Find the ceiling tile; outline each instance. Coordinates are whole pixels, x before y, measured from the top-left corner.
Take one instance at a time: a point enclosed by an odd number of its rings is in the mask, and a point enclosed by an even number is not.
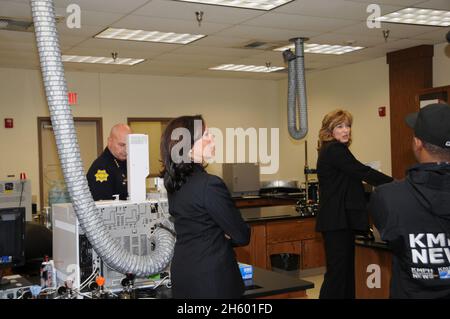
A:
[[[267,61],[268,62],[273,66],[285,67],[286,66],[281,52],[267,51],[265,52],[260,53],[250,56],[251,57],[242,58],[236,61],[235,64],[244,64],[261,65],[266,65]]]
[[[325,33],[311,38],[306,42],[308,43],[327,44],[342,45],[361,46],[365,47],[374,46],[385,42],[384,38],[381,32],[376,37],[372,36],[371,37],[365,36],[361,36],[353,34],[343,34],[335,32]]]
[[[287,75],[283,73],[262,73],[246,72],[224,71],[206,70],[204,71],[200,71],[189,75],[192,76],[210,77],[227,78],[241,78],[245,79],[266,80],[279,80],[287,77]]]
[[[64,50],[62,53],[66,55],[94,56],[99,57],[111,57],[113,52],[117,52],[119,58],[142,58],[147,59],[153,56],[156,56],[156,54],[150,55],[146,54],[142,51],[138,51],[128,50],[124,49],[119,51],[103,49],[98,49],[83,47],[76,47],[68,50]]]
[[[312,1],[306,0],[299,0],[291,2],[272,11],[276,12],[292,14],[296,14],[304,16],[326,17],[333,18],[341,18],[360,21],[366,20],[369,15],[367,12],[367,8],[368,4],[366,3],[351,2],[342,0],[316,0]],[[389,13],[400,9],[403,7],[384,5],[380,5],[382,13]]]
[[[185,46],[176,50],[175,53],[180,54],[187,54],[207,56],[218,56],[241,57],[245,57],[253,55],[258,53],[258,50],[246,49],[224,48],[207,47],[195,46]]]
[[[313,17],[279,13],[267,13],[263,15],[245,22],[243,25],[266,27],[295,30],[309,30],[323,32],[328,32],[336,29],[355,24],[355,21],[351,20],[328,18]]]
[[[32,54],[37,56],[38,55],[38,51],[36,45],[37,44],[31,43],[17,42],[13,43],[9,43],[5,44],[4,42],[0,42],[0,51],[5,52],[5,51],[21,53],[23,52],[32,53]]]
[[[412,25],[389,23],[382,23],[380,28],[368,28],[365,22],[354,25],[342,28],[335,30],[336,33],[344,34],[374,37],[379,37],[384,29],[390,30],[390,35],[388,36],[396,39],[412,37],[424,33],[441,30],[442,28],[438,27],[424,26]]]
[[[111,52],[113,51],[122,52],[125,50],[129,50],[138,52],[142,52],[146,56],[150,56],[160,54],[166,52],[170,52],[182,46],[181,45],[160,43],[141,42],[133,41],[126,41],[116,40],[102,39],[90,38],[76,46],[76,48],[84,48],[91,49],[103,50]]]
[[[64,67],[65,71],[77,71],[84,72],[105,73],[115,73],[119,71],[124,69],[129,68],[129,66],[119,65],[106,65],[98,64],[78,63],[64,63]]]
[[[421,3],[416,5],[415,7],[426,8],[440,10],[446,10],[450,11],[450,1],[448,0],[428,0],[430,1],[421,2]]]
[[[375,3],[383,5],[383,4],[399,6],[411,6],[418,3],[425,1],[423,0],[375,0],[377,1],[371,0],[346,0],[344,1],[353,2],[365,3],[369,4],[372,3],[376,2]]]
[[[446,36],[449,31],[450,33],[450,28],[444,28],[441,30],[433,31],[431,32],[423,33],[412,38],[412,39],[417,40],[427,40],[431,41],[436,44],[437,43],[441,43],[446,41]]]
[[[180,77],[188,75],[196,71],[195,69],[172,69],[170,70],[166,68],[162,68],[148,69],[143,70],[138,68],[128,68],[130,69],[125,69],[118,72],[116,73],[125,74],[146,75],[159,76],[163,76]]]
[[[252,41],[250,38],[246,39],[247,38],[227,37],[211,35],[206,37],[205,37],[194,42],[188,45],[191,47],[192,46],[200,46],[205,47],[205,46],[217,48],[217,47],[222,48],[231,48],[242,47]]]
[[[198,65],[222,63],[231,63],[237,58],[233,57],[222,56],[202,55],[193,55],[183,54],[170,53],[164,54],[159,56],[151,61],[165,63],[165,64],[170,63],[175,65],[179,64],[186,65],[193,64],[197,63]]]
[[[202,34],[209,35],[225,29],[231,26],[230,24],[221,24],[208,22],[202,23],[201,28],[194,19],[190,20],[182,20],[162,18],[134,15],[129,15],[112,25],[113,27],[117,28],[140,29],[150,31],[172,32],[181,33]]]
[[[220,32],[216,34],[218,36],[233,37],[258,40],[259,41],[265,41],[269,42],[274,41],[280,41],[288,43],[289,39],[296,37],[310,37],[321,34],[322,32],[306,30],[292,30],[260,27],[243,25],[238,25],[225,30]]]
[[[123,14],[119,14],[103,12],[92,11],[82,10],[81,13],[81,28],[87,25],[90,26],[100,26],[104,27],[112,24],[125,16]],[[67,17],[68,14],[63,11],[61,14]]]
[[[80,28],[79,29],[75,28],[68,28],[66,24],[64,23],[59,23],[57,26],[58,34],[61,35],[65,35],[79,37],[92,37],[96,34],[102,31],[105,28],[102,26],[94,26],[84,25]]]
[[[5,30],[0,30],[0,41],[5,43],[10,41],[11,42],[23,42],[30,43],[35,42],[35,37],[34,33],[30,32],[13,31]]]
[[[385,56],[387,53],[397,51],[403,49],[412,47],[425,44],[430,44],[426,41],[418,40],[404,39],[400,39],[402,40],[389,41],[385,43],[372,48],[369,48],[354,52],[353,55],[356,56],[360,56],[364,57],[365,56],[375,58],[373,57],[378,57]]]
[[[103,12],[112,13],[119,13],[126,14],[130,13],[150,1],[151,0],[54,0],[55,7],[62,7],[66,8],[69,4],[78,4],[82,10]]]
[[[59,42],[62,50],[63,49],[68,49],[91,38],[90,36],[75,36],[64,34],[59,34]]]
[[[31,19],[31,10],[30,6],[29,1],[23,3],[7,1],[0,1],[0,16],[12,17],[21,18],[27,18]]]
[[[195,3],[191,3],[176,1],[158,0],[154,0],[132,13],[135,15],[139,15],[164,18],[179,19],[197,22],[195,12],[198,11],[203,11],[203,20],[202,24],[209,22],[231,24],[237,24],[258,16],[264,14],[264,11],[233,8]]]

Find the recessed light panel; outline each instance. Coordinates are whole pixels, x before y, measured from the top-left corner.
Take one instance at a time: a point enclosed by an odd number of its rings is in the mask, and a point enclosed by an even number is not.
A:
[[[155,42],[177,44],[187,44],[202,38],[206,35],[194,34],[183,33],[185,34],[170,32],[150,31],[140,30],[124,29],[112,28],[108,28],[95,36],[95,38],[106,39],[127,40],[136,41],[151,42]]]
[[[376,19],[377,21],[394,23],[411,24],[433,26],[446,27],[450,26],[450,11],[438,10],[419,8],[407,8],[382,16]]]
[[[177,1],[197,3],[208,4],[213,5],[233,7],[252,9],[263,10],[268,11],[285,4],[290,2],[294,0],[175,0]]]
[[[215,67],[209,68],[210,70],[229,71],[251,72],[269,73],[284,69],[284,67],[268,66],[243,65],[229,64],[224,64]]]
[[[93,63],[104,64],[127,65],[134,65],[142,62],[146,60],[144,59],[122,58],[116,58],[115,60],[111,57],[101,57],[87,56],[67,55],[63,55],[62,57],[62,61],[64,62],[81,63]]]
[[[339,45],[319,44],[313,44],[305,43],[304,46],[304,51],[305,53],[328,54],[332,54],[339,55],[347,53],[354,51],[363,49],[365,47],[355,46],[343,46]],[[292,44],[290,45],[274,49],[276,51],[284,51],[288,49],[294,49],[296,45]]]

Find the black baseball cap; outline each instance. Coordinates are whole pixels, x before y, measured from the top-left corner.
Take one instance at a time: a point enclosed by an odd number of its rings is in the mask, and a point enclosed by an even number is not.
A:
[[[409,126],[414,129],[415,136],[424,141],[442,148],[450,149],[450,107],[448,104],[440,103],[434,103],[421,108],[419,112],[413,113],[406,116],[405,120],[408,125]]]

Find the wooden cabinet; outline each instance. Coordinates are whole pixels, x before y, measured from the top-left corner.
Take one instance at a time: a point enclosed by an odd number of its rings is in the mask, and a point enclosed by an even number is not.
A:
[[[312,239],[307,239],[302,241],[302,249],[303,255],[302,253],[303,258],[301,260],[301,268],[304,269],[312,268],[321,267],[325,266],[325,260],[326,260],[323,240],[320,236]]]
[[[300,240],[304,239],[315,238],[316,234],[315,229],[315,219],[299,219],[297,220],[285,221],[268,223],[266,227],[267,231],[267,242],[269,243],[286,242]]]
[[[325,266],[325,257],[323,243],[320,233],[315,232],[315,218],[306,218],[304,219],[290,219],[279,221],[256,222],[251,224],[252,232],[250,244],[244,247],[239,247],[235,249],[239,261],[267,269],[271,269],[271,265],[270,256],[274,254],[287,253],[291,253],[300,255],[300,269],[312,268]]]
[[[235,248],[236,255],[238,261],[248,264],[267,269],[271,269],[267,267],[267,258],[266,233],[266,229],[265,224],[251,224],[251,235],[250,244],[246,246]]]
[[[358,299],[385,299],[389,298],[391,274],[391,269],[392,257],[391,252],[387,249],[376,248],[368,246],[356,245],[355,252],[355,297]]]

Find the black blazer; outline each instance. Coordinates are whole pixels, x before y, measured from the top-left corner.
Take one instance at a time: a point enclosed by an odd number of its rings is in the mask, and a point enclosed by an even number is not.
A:
[[[196,165],[193,174],[189,176],[186,183],[177,191],[168,195],[170,213],[174,218],[174,223],[177,236],[173,260],[171,266],[172,292],[174,298],[240,298],[244,291],[244,286],[233,248],[233,245],[239,246],[248,244],[250,239],[250,228],[243,220],[239,211],[236,207],[226,186],[220,178],[206,173],[201,166]],[[227,239],[225,234],[232,238]]]
[[[320,150],[317,163],[317,171],[319,182],[319,211],[316,221],[316,227],[317,231],[331,231],[344,229],[367,230],[369,225],[367,209],[367,204],[362,183],[364,181],[371,185],[376,186],[385,183],[392,182],[392,178],[369,167],[363,164],[356,159],[345,144],[336,141],[332,141],[324,145]]]

